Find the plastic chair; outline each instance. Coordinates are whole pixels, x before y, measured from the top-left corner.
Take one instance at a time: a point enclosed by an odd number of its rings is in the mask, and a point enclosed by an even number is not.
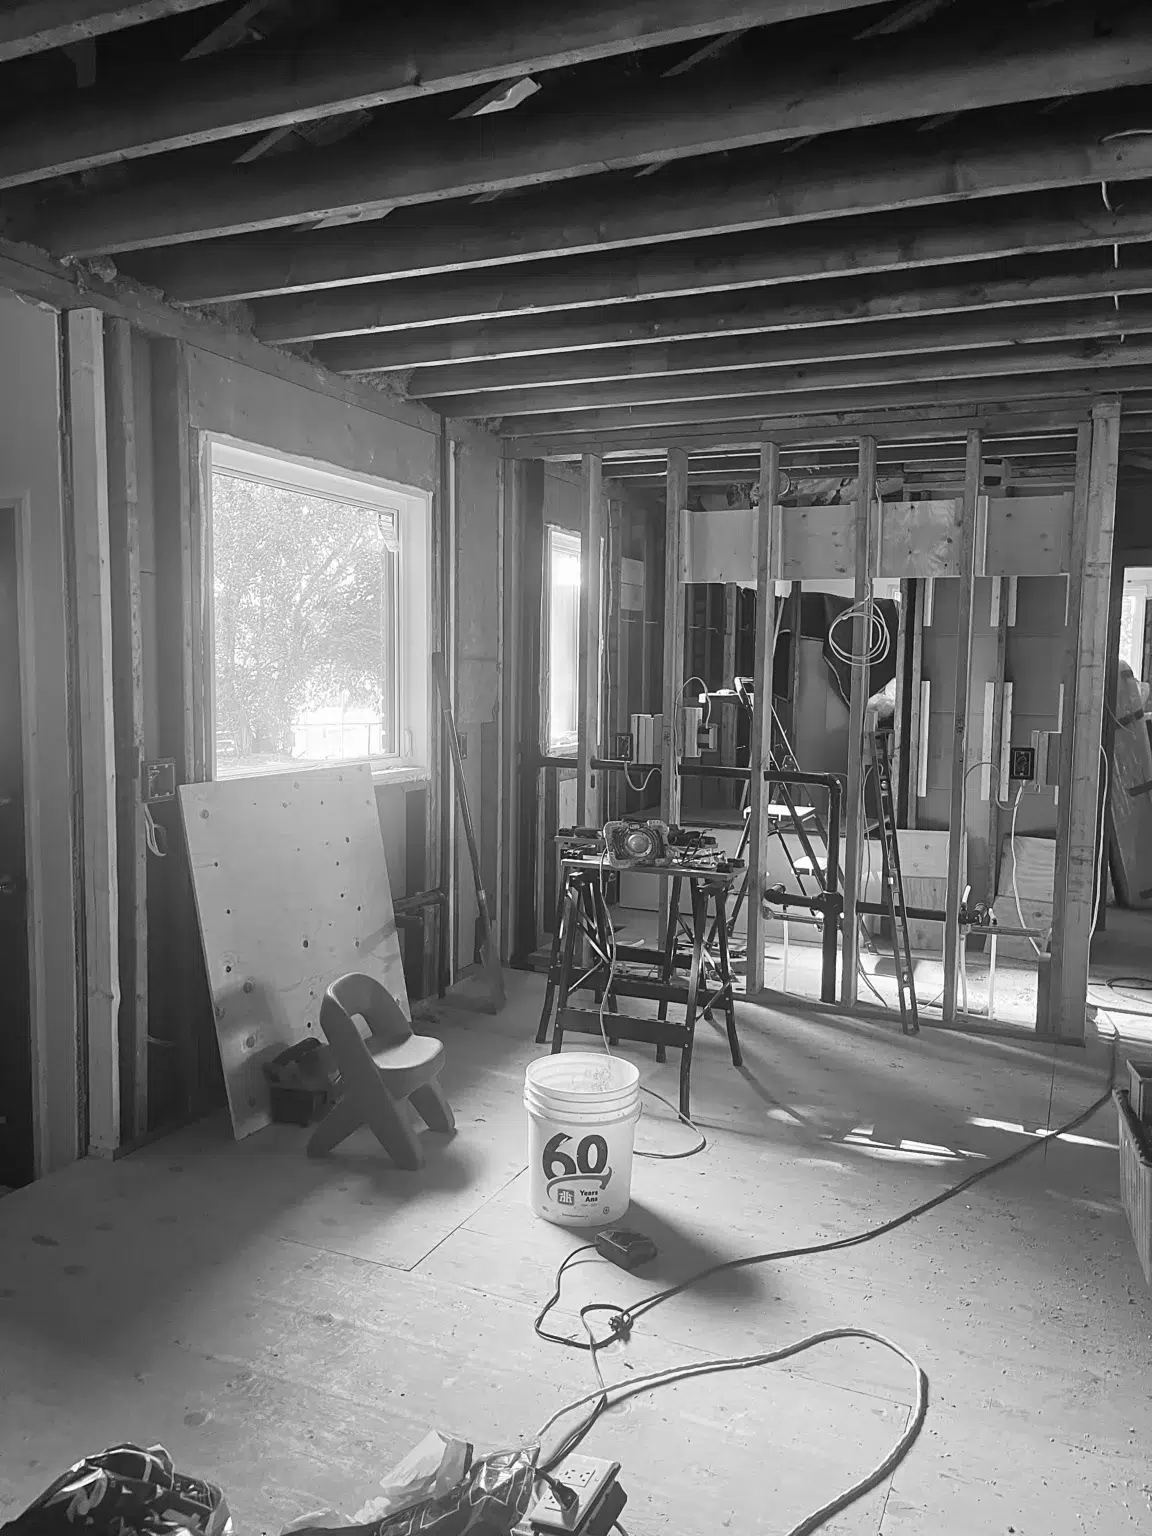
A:
[[[342,1095],[313,1132],[306,1149],[311,1157],[327,1153],[366,1123],[397,1166],[414,1172],[424,1166],[423,1150],[401,1106],[407,1098],[430,1129],[449,1133],[455,1129],[454,1116],[437,1080],[445,1056],[441,1041],[415,1035],[395,1000],[376,979],[363,973],[348,973],[329,986],[321,1003],[320,1022],[341,1076]],[[355,1016],[361,1016],[368,1028],[367,1036],[359,1029]]]

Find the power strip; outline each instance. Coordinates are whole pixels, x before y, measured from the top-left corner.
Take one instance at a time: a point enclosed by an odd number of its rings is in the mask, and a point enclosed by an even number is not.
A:
[[[529,1511],[525,1522],[536,1533],[562,1533],[566,1536],[583,1532],[619,1474],[621,1464],[601,1459],[572,1454],[550,1474],[555,1482],[569,1489],[576,1495],[577,1502],[564,1511],[551,1488],[546,1488]]]

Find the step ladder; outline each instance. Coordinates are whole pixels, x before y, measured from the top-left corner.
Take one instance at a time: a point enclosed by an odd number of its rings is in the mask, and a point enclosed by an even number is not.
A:
[[[895,963],[902,1028],[906,1035],[919,1034],[918,1012],[909,935],[901,872],[887,731],[876,731],[871,734],[873,762],[878,787],[882,856],[882,901],[891,925],[893,953]]]

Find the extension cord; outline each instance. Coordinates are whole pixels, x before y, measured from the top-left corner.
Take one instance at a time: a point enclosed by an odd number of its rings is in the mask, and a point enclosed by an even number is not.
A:
[[[616,1484],[621,1464],[603,1459],[574,1454],[568,1457],[550,1476],[551,1481],[575,1495],[575,1501],[566,1509],[562,1509],[553,1488],[548,1486],[529,1511],[517,1532],[529,1530],[537,1536],[597,1536],[601,1528],[609,1530],[624,1506],[626,1497]]]

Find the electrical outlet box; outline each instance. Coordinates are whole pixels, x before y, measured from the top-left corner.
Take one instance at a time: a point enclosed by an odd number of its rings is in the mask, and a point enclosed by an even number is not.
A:
[[[613,757],[618,761],[630,762],[634,761],[633,752],[633,737],[631,732],[619,732],[613,734]]]
[[[545,1533],[567,1533],[580,1531],[592,1511],[615,1481],[620,1469],[620,1463],[572,1454],[551,1474],[555,1481],[576,1493],[577,1501],[568,1511],[562,1510],[553,1491],[547,1487],[529,1512],[528,1521],[534,1531]]]
[[[170,758],[142,762],[141,768],[141,797],[145,803],[154,803],[176,799],[176,777],[175,760]]]
[[[1011,780],[1034,782],[1036,775],[1036,752],[1034,747],[1013,747],[1010,751],[1009,774]]]
[[[461,760],[467,759],[468,753],[468,739],[466,733],[462,732],[458,734],[459,751]]]

